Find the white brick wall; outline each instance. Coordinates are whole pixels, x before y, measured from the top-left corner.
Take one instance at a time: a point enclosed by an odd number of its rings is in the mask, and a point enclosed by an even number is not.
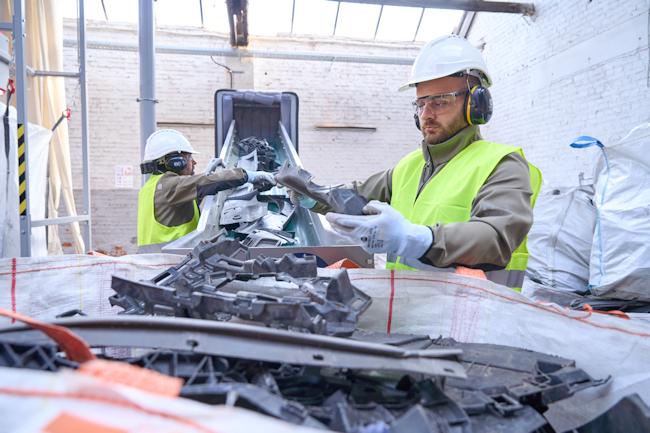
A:
[[[596,150],[573,150],[567,145],[578,135],[594,135],[606,144],[614,143],[636,125],[650,120],[650,104],[648,44],[648,16],[650,5],[648,0],[571,1],[553,0],[535,0],[537,15],[532,19],[506,14],[478,14],[469,35],[469,40],[478,45],[485,43],[484,54],[493,78],[494,115],[490,123],[483,128],[484,135],[491,139],[522,146],[530,160],[540,167],[547,183],[551,185],[576,185],[581,171],[590,179]]]
[[[650,120],[650,98],[648,70],[648,15],[650,0],[536,0],[537,15],[533,19],[511,14],[478,13],[468,39],[476,44],[485,43],[485,56],[494,81],[495,114],[490,124],[482,128],[485,138],[522,146],[531,161],[541,167],[546,181],[554,186],[575,184],[581,170],[589,177],[595,151],[570,149],[567,144],[578,135],[591,134],[610,144],[640,122]],[[413,126],[410,105],[414,93],[395,91],[409,73],[409,66],[266,59],[215,58],[243,74],[234,74],[234,88],[296,92],[300,99],[300,147],[303,164],[325,184],[361,179],[376,171],[390,167],[419,142],[419,135]],[[133,189],[117,190],[114,186],[114,165],[133,165],[137,170],[139,159],[138,57],[136,52],[89,49],[88,70],[94,247],[110,251],[118,246],[130,252],[135,250],[137,179]],[[202,153],[198,158],[200,168],[213,153],[213,95],[215,90],[228,87],[228,75],[206,56],[158,54],[156,63],[157,117],[160,127],[175,127],[184,132]],[[340,52],[348,54],[415,57],[419,49],[399,44],[377,44],[346,40],[323,40],[280,38],[252,38],[250,49],[311,52]],[[197,47],[228,47],[227,36],[190,29],[158,29],[156,43]],[[75,80],[66,79],[68,96],[74,107],[71,136],[75,185],[81,187],[78,87]],[[88,39],[138,43],[134,26],[89,24]],[[317,123],[357,124],[377,127],[376,132],[315,129]],[[65,47],[66,69],[73,69],[76,62],[76,48]],[[75,38],[75,28],[68,22],[64,31],[67,39]]]

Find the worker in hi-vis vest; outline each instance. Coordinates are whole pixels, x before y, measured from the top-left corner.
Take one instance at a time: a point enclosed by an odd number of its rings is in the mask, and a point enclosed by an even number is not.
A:
[[[186,137],[176,130],[164,129],[152,133],[147,140],[141,170],[143,174],[152,173],[139,192],[138,205],[138,253],[159,252],[164,245],[189,233],[196,229],[199,218],[198,203],[203,197],[250,182],[254,184],[276,184],[272,174],[260,171],[250,171],[239,168],[229,169],[217,169],[209,174],[194,175],[196,163],[192,155],[196,153]]]
[[[421,269],[444,268],[459,265],[485,270],[490,280],[515,288],[521,288],[528,257],[526,237],[533,221],[533,205],[541,184],[541,172],[526,160],[521,148],[484,140],[477,125],[487,123],[492,113],[492,101],[488,88],[492,82],[481,53],[466,40],[457,36],[445,36],[431,41],[422,48],[413,65],[410,80],[399,89],[415,88],[416,97],[413,102],[415,126],[422,131],[423,141],[417,149],[402,158],[394,168],[376,173],[363,182],[353,182],[351,187],[370,201],[361,216],[327,213],[326,217],[334,230],[353,239],[371,253],[387,253],[387,269]],[[330,211],[325,206],[292,192],[292,201],[320,213]]]

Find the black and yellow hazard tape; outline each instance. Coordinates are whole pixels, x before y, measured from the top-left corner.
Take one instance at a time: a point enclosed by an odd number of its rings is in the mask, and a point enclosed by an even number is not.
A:
[[[26,161],[25,157],[24,124],[19,124],[17,130],[18,152],[18,165],[19,187],[19,214],[24,217],[27,213],[27,204],[26,181]]]

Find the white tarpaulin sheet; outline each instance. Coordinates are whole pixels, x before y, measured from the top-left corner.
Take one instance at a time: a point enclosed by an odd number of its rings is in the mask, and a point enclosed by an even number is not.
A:
[[[7,159],[5,152],[5,145],[4,124],[0,119],[0,138],[2,142],[0,154],[0,257],[14,257],[20,255],[19,187],[18,180],[18,165],[16,119],[16,110],[10,106],[9,116],[10,136],[9,154]],[[31,123],[27,127],[28,139],[28,176],[29,188],[28,193],[29,209],[32,220],[40,220],[45,218],[45,212],[49,143],[52,134],[50,130]],[[34,227],[32,231],[31,247],[33,256],[47,256],[46,227]],[[6,105],[0,102],[0,115],[4,114]]]
[[[555,305],[535,302],[505,287],[483,280],[442,272],[435,273],[368,269],[348,270],[352,283],[373,298],[373,303],[360,319],[359,328],[382,332],[422,334],[450,337],[462,342],[502,344],[553,354],[576,360],[577,365],[595,378],[615,377],[614,384],[626,377],[650,374],[650,323],[644,320],[629,320],[598,314],[566,310]],[[0,307],[43,319],[52,318],[64,311],[78,308],[90,315],[114,314],[120,309],[109,306],[108,297],[113,293],[110,287],[110,277],[114,274],[134,279],[148,279],[180,261],[182,256],[159,254],[118,257],[97,257],[76,255],[29,259],[25,258],[0,260]],[[608,394],[608,399],[615,399],[618,395]],[[9,324],[3,318],[0,324]],[[626,392],[635,388],[627,386]]]

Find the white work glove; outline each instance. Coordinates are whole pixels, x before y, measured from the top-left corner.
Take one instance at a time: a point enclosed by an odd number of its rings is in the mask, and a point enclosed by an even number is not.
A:
[[[276,185],[276,181],[274,175],[270,173],[263,171],[258,171],[244,170],[246,173],[248,178],[248,182],[256,186],[265,185],[269,185],[271,186]]]
[[[208,164],[204,172],[205,175],[208,175],[212,173],[218,168],[224,168],[224,166],[221,158],[213,158]]]
[[[289,197],[291,202],[294,206],[298,206],[307,209],[312,209],[316,205],[317,201],[300,193],[290,189],[289,192]]]
[[[373,200],[363,208],[364,215],[350,215],[334,213],[326,213],[326,218],[336,232],[351,239],[362,246],[368,253],[384,253],[395,254],[402,257],[419,259],[428,251],[433,241],[433,233],[427,226],[414,224],[409,221],[393,208],[389,204]]]

